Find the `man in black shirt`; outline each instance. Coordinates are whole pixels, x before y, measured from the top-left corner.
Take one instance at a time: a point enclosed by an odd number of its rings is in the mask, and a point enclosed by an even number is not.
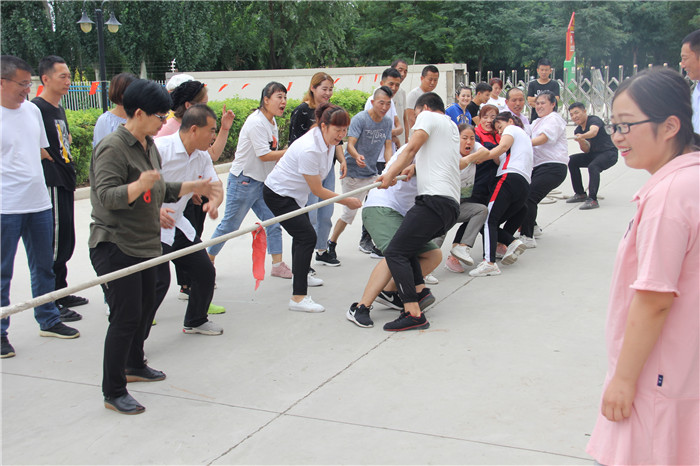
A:
[[[575,102],[569,108],[571,119],[577,126],[574,131],[575,137],[583,153],[571,155],[568,166],[575,195],[568,199],[567,203],[585,202],[579,210],[588,210],[598,208],[597,193],[600,182],[600,173],[614,165],[618,158],[618,152],[609,135],[604,131],[604,121],[595,115],[588,116],[583,103]],[[589,185],[588,196],[583,188],[580,171],[580,167],[588,167],[589,175]]]
[[[56,278],[56,290],[67,287],[67,262],[72,256],[75,244],[74,211],[74,193],[76,185],[76,173],[70,150],[71,137],[64,108],[60,105],[61,98],[68,93],[71,82],[71,74],[64,60],[57,56],[43,57],[39,64],[38,71],[44,89],[40,96],[36,97],[31,101],[40,109],[50,147],[41,150],[42,165],[53,208],[54,228],[53,248],[54,254],[54,271]],[[81,315],[69,309],[69,306],[87,305],[88,299],[71,295],[60,299],[56,303],[60,310],[62,322],[81,320]]]
[[[531,115],[530,122],[533,123],[538,117],[535,107],[535,102],[538,95],[545,91],[551,91],[555,96],[557,100],[557,104],[560,100],[560,89],[559,84],[555,81],[550,79],[552,68],[551,63],[548,59],[544,58],[539,60],[537,69],[538,79],[530,82],[528,86],[527,95],[527,101],[531,108]],[[555,106],[555,111],[557,110]]]
[[[480,120],[479,114],[480,106],[488,101],[492,90],[492,86],[485,82],[481,82],[476,85],[474,91],[474,96],[469,105],[468,103],[467,109],[470,113],[472,117],[472,122],[475,127],[479,124]]]

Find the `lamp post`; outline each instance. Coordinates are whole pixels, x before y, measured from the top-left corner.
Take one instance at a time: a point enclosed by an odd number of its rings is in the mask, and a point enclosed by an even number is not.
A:
[[[121,24],[116,18],[113,11],[105,24],[103,19],[103,12],[104,4],[109,0],[103,0],[99,8],[95,8],[95,16],[97,21],[98,45],[100,68],[101,98],[102,102],[103,113],[108,111],[108,104],[106,86],[107,86],[105,57],[104,44],[104,25],[107,25],[108,30],[113,33],[117,32]],[[81,19],[76,23],[80,25],[82,32],[89,33],[92,29],[93,21],[89,18],[85,9],[85,3],[84,1],[82,15]]]

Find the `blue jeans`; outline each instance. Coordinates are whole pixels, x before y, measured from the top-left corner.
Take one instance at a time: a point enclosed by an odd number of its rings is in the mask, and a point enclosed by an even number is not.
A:
[[[262,190],[264,183],[246,176],[241,173],[238,177],[229,173],[227,184],[225,214],[212,236],[213,239],[237,230],[251,208],[258,218],[262,221],[270,220],[274,216],[263,200]],[[281,226],[277,223],[266,228],[268,254],[282,254],[282,241]],[[215,256],[221,251],[225,242],[208,247],[208,254]]]
[[[330,204],[323,207],[308,212],[310,220],[317,234],[316,249],[323,250],[327,249],[327,243],[332,226],[331,218],[334,210],[334,204]],[[328,175],[322,182],[322,186],[332,191],[335,191],[335,173],[333,167]],[[308,199],[307,206],[319,202],[321,199],[311,193]]]
[[[1,242],[0,247],[1,261],[0,265],[1,285],[0,306],[10,306],[10,285],[13,273],[14,261],[20,236],[22,238],[26,251],[31,278],[32,296],[37,297],[55,290],[55,276],[53,270],[53,221],[52,208],[41,212],[21,214],[0,214],[0,232]],[[39,323],[41,330],[47,330],[60,322],[60,313],[54,303],[50,302],[34,308],[35,319]],[[10,321],[9,317],[1,320],[1,335],[6,336]]]

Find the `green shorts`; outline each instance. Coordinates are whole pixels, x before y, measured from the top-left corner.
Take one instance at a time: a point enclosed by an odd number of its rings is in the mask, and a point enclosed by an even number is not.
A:
[[[385,207],[372,206],[362,208],[362,217],[363,223],[370,235],[375,245],[383,253],[390,243],[404,218],[400,213],[391,208]],[[419,250],[419,254],[439,248],[433,241],[429,241]]]

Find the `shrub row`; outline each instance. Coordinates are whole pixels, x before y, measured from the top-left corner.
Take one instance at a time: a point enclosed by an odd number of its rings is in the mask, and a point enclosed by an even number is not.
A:
[[[89,166],[92,153],[92,140],[94,128],[97,119],[103,112],[99,109],[88,109],[90,110],[77,111],[65,110],[72,135],[71,153],[75,162],[78,186],[88,185]],[[233,160],[240,130],[247,116],[258,107],[259,102],[251,99],[228,99],[224,101],[210,102],[209,106],[216,112],[220,125],[220,119],[224,105],[235,113],[236,117],[232,126],[223,154],[217,163],[224,163]],[[337,90],[330,101],[345,108],[351,116],[363,110],[367,98],[369,94],[358,90]],[[289,132],[289,123],[291,112],[302,102],[294,99],[289,99],[283,117],[277,119],[280,137],[280,143],[282,147],[287,144]]]

